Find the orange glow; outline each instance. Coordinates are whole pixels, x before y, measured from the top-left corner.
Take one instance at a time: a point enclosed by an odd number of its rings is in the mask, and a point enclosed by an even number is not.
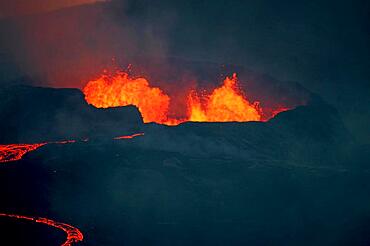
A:
[[[42,223],[62,230],[67,234],[67,238],[66,241],[60,246],[70,246],[74,243],[75,243],[79,242],[83,240],[83,235],[80,230],[70,225],[63,223],[54,221],[46,218],[36,217],[23,216],[23,215],[8,214],[0,213],[0,216],[9,217],[11,218],[22,219],[36,222],[37,223]]]
[[[220,87],[215,89],[212,93],[206,100],[204,107],[202,107],[199,97],[194,92],[190,94],[188,99],[189,115],[189,121],[223,122],[236,121],[240,122],[249,121],[258,121],[262,118],[258,107],[258,103],[251,104],[239,91],[237,87],[237,78],[235,73],[233,76],[224,80],[224,84]]]
[[[103,75],[96,80],[91,81],[84,87],[83,91],[87,102],[99,108],[117,107],[118,106],[134,105],[138,107],[142,115],[144,122],[153,122],[164,123],[167,119],[167,117],[170,99],[168,95],[164,94],[159,88],[150,87],[148,81],[144,78],[130,78],[127,73],[122,72],[118,72],[113,76]]]
[[[276,116],[278,114],[282,112],[290,110],[290,108],[282,106],[280,107],[279,107],[276,109],[272,111],[272,118]]]
[[[168,125],[177,125],[186,121],[211,122],[227,122],[234,121],[241,122],[266,120],[266,117],[263,118],[263,111],[260,107],[258,102],[250,102],[239,88],[236,74],[234,73],[232,77],[226,77],[222,86],[215,89],[207,96],[199,96],[195,90],[190,91],[186,99],[187,103],[186,110],[187,114],[186,118],[177,119],[169,117],[170,97],[159,88],[151,87],[148,81],[144,78],[130,78],[126,72],[117,72],[113,75],[102,75],[96,80],[89,81],[83,89],[86,101],[90,104],[96,107],[101,108],[124,106],[131,104],[137,106],[143,117],[144,123],[153,122]],[[286,106],[273,110],[272,117],[279,112],[287,110]]]

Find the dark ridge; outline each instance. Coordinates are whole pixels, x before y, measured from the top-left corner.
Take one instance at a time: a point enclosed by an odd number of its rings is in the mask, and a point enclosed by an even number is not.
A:
[[[77,89],[59,89],[23,86],[18,86],[0,87],[0,113],[1,117],[0,128],[2,133],[0,137],[0,143],[24,143],[46,141],[68,139],[77,139],[102,136],[111,137],[118,135],[124,135],[136,132],[142,123],[142,118],[137,108],[133,106],[121,107],[105,109],[99,109],[87,104],[81,91]]]

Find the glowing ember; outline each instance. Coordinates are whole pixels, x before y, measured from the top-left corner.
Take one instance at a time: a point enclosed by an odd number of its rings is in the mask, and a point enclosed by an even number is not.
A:
[[[239,91],[237,87],[237,78],[235,73],[231,78],[227,77],[224,81],[223,86],[216,88],[206,100],[205,107],[202,107],[200,100],[194,91],[188,98],[189,116],[189,121],[225,122],[232,121],[237,121],[241,122],[248,121],[259,121],[261,118],[260,112],[258,107],[258,103],[251,104]]]
[[[153,122],[169,125],[177,125],[186,121],[213,122],[224,122],[235,121],[239,122],[252,121],[260,121],[264,120],[262,110],[259,106],[259,102],[250,102],[240,90],[237,83],[238,82],[236,74],[231,77],[226,77],[222,86],[213,90],[208,96],[199,97],[196,91],[191,91],[187,98],[187,116],[183,119],[170,118],[168,114],[170,103],[170,97],[158,88],[153,88],[145,78],[130,78],[128,74],[124,72],[118,72],[111,76],[103,75],[96,80],[89,81],[83,89],[86,101],[96,107],[101,108],[124,106],[131,104],[137,106],[143,117],[144,123]],[[272,117],[279,112],[287,110],[286,106],[273,110]]]
[[[9,214],[0,213],[0,216],[8,217],[27,220],[33,221],[37,223],[42,223],[62,230],[67,234],[67,238],[65,242],[61,245],[64,246],[70,246],[74,243],[75,243],[79,242],[83,240],[83,235],[80,230],[70,225],[64,223],[56,222],[52,220],[46,218],[36,217],[31,217],[19,215]]]
[[[102,108],[132,105],[137,106],[143,117],[144,122],[155,122],[162,123],[166,121],[169,107],[170,98],[158,88],[150,87],[148,81],[143,78],[129,78],[127,73],[121,72],[117,72],[115,76],[111,76],[103,75],[96,80],[91,81],[84,87],[83,91],[87,102],[97,107]]]

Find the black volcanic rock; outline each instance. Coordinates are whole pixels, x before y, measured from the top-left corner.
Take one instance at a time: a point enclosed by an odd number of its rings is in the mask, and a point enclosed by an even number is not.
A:
[[[47,145],[25,155],[22,160],[1,166],[0,179],[0,190],[3,200],[0,206],[0,211],[36,215],[59,219],[79,228],[85,235],[82,245],[256,245],[357,245],[370,240],[369,180],[370,176],[366,164],[368,149],[360,147],[351,152],[353,142],[335,109],[317,99],[305,106],[281,113],[268,122],[184,123],[174,127],[155,124],[144,124],[139,127],[146,135],[131,139],[119,140],[97,139],[65,145]]]
[[[230,122],[220,123],[214,122],[210,123],[202,122],[185,122],[176,127],[171,127],[155,124],[146,124],[142,127],[146,137],[137,140],[134,144],[140,148],[173,152],[201,158],[215,158],[247,160],[266,161],[274,160],[285,163],[296,163],[293,165],[316,166],[339,166],[343,164],[343,160],[348,157],[351,148],[354,144],[352,137],[344,125],[337,111],[325,103],[319,100],[304,106],[300,106],[294,109],[280,113],[272,119],[266,122]]]
[[[132,106],[112,108],[108,109],[99,109],[87,104],[81,91],[77,89],[58,89],[24,86],[0,87],[0,114],[1,118],[0,127],[2,133],[0,137],[0,143],[34,142],[67,139],[75,139],[99,136],[103,135],[107,137],[132,133],[137,131],[137,129],[142,123],[142,119],[140,114],[136,107]]]
[[[346,130],[342,128],[338,115],[327,106],[308,105],[279,115],[272,122],[218,123],[185,123],[175,127],[152,124],[146,124],[143,128],[146,135],[128,140],[93,141],[62,145],[48,145],[26,155],[23,160],[1,166],[0,179],[0,189],[3,195],[0,211],[20,211],[27,214],[37,214],[47,217],[60,218],[79,228],[85,235],[83,245],[241,245],[363,245],[370,240],[369,172],[355,166],[360,157],[344,158],[339,147],[350,146]]]

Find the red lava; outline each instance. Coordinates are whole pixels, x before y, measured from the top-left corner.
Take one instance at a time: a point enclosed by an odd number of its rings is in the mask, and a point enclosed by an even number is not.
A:
[[[144,136],[144,133],[134,133],[136,134],[129,135],[119,136],[114,138],[115,140],[126,139],[132,139],[139,136]]]
[[[0,145],[0,162],[7,162],[19,160],[27,153],[35,150],[42,146],[46,145],[48,143],[37,143],[35,144],[18,144]]]
[[[50,144],[65,144],[77,142],[74,140],[66,140],[64,141],[60,141],[48,142],[29,144],[16,144],[0,145],[0,163],[1,163],[20,160],[27,153],[35,150],[45,145]]]
[[[50,219],[39,217],[32,217],[20,215],[0,213],[0,216],[26,220],[33,221],[37,223],[40,223],[48,225],[62,230],[67,234],[67,238],[66,241],[60,246],[70,246],[74,243],[75,243],[79,242],[83,240],[83,235],[80,230],[72,226],[65,223],[57,222]]]
[[[58,141],[48,142],[29,144],[12,144],[0,145],[0,163],[15,161],[22,159],[25,154],[29,152],[33,151],[45,145],[50,144],[63,144],[74,143],[77,141],[75,140],[66,140],[62,141]],[[126,139],[131,139],[135,137],[142,136],[145,134],[143,133],[136,133],[136,134],[120,136],[114,138],[115,140]],[[81,140],[82,142],[86,142],[90,140],[86,139],[88,138]]]

